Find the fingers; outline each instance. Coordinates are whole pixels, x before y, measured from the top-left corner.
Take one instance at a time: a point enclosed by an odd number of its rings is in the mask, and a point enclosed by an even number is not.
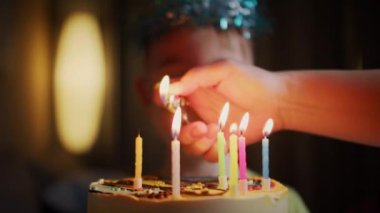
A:
[[[197,89],[201,87],[211,87],[216,86],[222,81],[228,77],[232,68],[231,63],[224,61],[222,62],[217,62],[212,64],[199,67],[193,69],[187,72],[185,76],[181,80],[170,85],[170,94],[181,95],[185,96],[193,93]]]
[[[215,123],[215,125],[209,127],[210,131],[209,130],[209,134],[213,134],[215,138],[214,141],[214,142],[210,148],[205,152],[203,156],[204,158],[205,159],[210,162],[217,162],[218,160],[218,146],[216,141],[216,137],[215,137],[218,131],[218,127]],[[226,140],[225,154],[229,153],[228,152],[228,141]],[[227,140],[227,137],[226,138]]]
[[[194,122],[182,127],[180,135],[180,140],[182,144],[187,145],[188,145],[206,136],[207,137],[208,128],[206,124],[205,123],[200,121],[195,121],[197,122]]]
[[[204,159],[210,162],[217,162],[218,160],[217,145],[217,143],[214,143],[212,147],[204,154]]]
[[[190,124],[184,127],[181,133],[180,139],[185,151],[190,154],[197,156],[203,156],[207,160],[213,162],[217,161],[217,148],[215,145],[216,136],[218,128],[216,124],[211,124],[207,125],[202,122],[198,121]]]

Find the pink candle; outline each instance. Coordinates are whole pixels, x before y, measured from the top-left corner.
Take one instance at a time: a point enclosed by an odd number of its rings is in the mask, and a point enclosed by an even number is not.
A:
[[[246,155],[246,145],[245,138],[243,135],[248,125],[249,117],[249,112],[245,113],[241,120],[239,128],[240,133],[239,142],[238,140],[239,148],[238,150],[239,154],[239,179],[243,180],[247,179],[247,174]]]
[[[242,179],[247,179],[246,158],[246,144],[244,135],[239,137],[239,143],[238,141],[239,146],[238,151],[239,149],[239,178]]]

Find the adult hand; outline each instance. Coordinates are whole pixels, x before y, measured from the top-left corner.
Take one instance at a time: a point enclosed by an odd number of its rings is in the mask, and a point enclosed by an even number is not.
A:
[[[227,123],[224,129],[227,138],[229,131],[229,125],[235,121],[238,125],[245,111],[250,113],[250,121],[245,135],[248,143],[253,143],[262,138],[262,131],[265,121],[269,118],[273,118],[275,122],[274,130],[278,130],[282,128],[282,120],[278,100],[280,100],[282,92],[285,88],[279,76],[275,74],[251,65],[240,64],[230,61],[222,61],[208,65],[194,68],[187,72],[181,79],[170,86],[170,93],[186,97],[191,108],[198,114],[201,119],[184,126],[181,132],[181,142],[185,145],[185,149],[196,155],[203,155],[208,161],[216,161],[217,159],[215,138],[217,130],[217,122],[224,103],[228,101],[231,105]]]

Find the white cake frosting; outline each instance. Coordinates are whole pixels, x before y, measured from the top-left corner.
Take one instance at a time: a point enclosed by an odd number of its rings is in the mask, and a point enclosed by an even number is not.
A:
[[[91,183],[88,201],[88,213],[107,212],[113,213],[138,212],[192,212],[203,213],[224,212],[228,213],[241,212],[269,212],[282,213],[288,211],[288,190],[280,183],[271,179],[271,188],[268,192],[261,189],[261,178],[255,177],[248,180],[249,191],[244,195],[239,194],[237,190],[230,189],[224,190],[218,189],[216,180],[204,178],[189,179],[181,181],[181,198],[174,199],[171,195],[171,186],[168,181],[154,180],[147,178],[143,179],[143,188],[139,190],[133,190],[133,179],[129,178],[118,180],[101,180]]]

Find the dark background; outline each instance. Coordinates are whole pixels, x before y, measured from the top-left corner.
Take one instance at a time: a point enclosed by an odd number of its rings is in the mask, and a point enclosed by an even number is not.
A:
[[[85,212],[87,188],[89,182],[101,177],[119,177],[133,174],[133,142],[138,129],[142,130],[145,140],[157,141],[157,143],[144,144],[144,174],[154,174],[166,151],[156,137],[136,95],[134,80],[141,69],[141,50],[136,43],[134,32],[137,21],[132,14],[144,9],[145,1],[99,0],[93,1],[57,0],[1,0],[0,5],[0,180],[0,212]],[[310,0],[290,0],[286,1],[267,0],[259,2],[261,12],[271,25],[271,32],[255,37],[254,44],[256,64],[272,71],[295,69],[364,69],[380,67],[379,52],[379,29],[380,11],[376,1]],[[271,137],[271,176],[297,189],[312,212],[380,212],[380,149],[306,134],[291,132],[278,132]],[[55,124],[53,80],[54,59],[60,30],[67,15],[76,10],[92,11],[97,15],[103,33],[106,55],[108,80],[106,105],[98,139],[90,152],[79,156],[68,153],[61,147]],[[248,165],[254,169],[261,168],[260,145],[252,145],[249,149]]]

